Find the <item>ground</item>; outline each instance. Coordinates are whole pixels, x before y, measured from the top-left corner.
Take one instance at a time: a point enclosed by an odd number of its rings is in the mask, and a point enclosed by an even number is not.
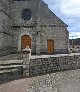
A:
[[[0,85],[0,92],[80,92],[80,69],[76,69],[78,70],[74,70],[61,72],[54,73],[40,76],[30,78],[26,78],[22,79],[9,82],[5,84]]]

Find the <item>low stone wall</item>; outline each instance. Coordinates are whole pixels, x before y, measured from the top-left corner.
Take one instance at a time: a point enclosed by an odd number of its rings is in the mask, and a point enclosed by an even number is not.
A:
[[[16,58],[16,60],[10,60],[9,65],[8,63],[9,59],[8,61],[7,58],[10,58],[10,56],[6,56],[3,60],[3,58],[1,59],[2,61],[0,62],[1,76],[5,74],[4,73],[5,71],[2,70],[6,70],[6,72],[10,72],[9,71],[9,69],[11,73],[12,72],[14,71],[11,71],[11,69],[13,70],[14,68],[14,70],[17,69],[15,74],[15,76],[17,72],[17,76],[18,75],[21,74],[21,76],[28,77],[40,75],[48,73],[53,73],[58,71],[71,70],[80,68],[80,53],[75,53],[77,54],[65,54],[49,55],[43,55],[35,56],[31,56],[30,61],[29,59],[29,55],[27,58],[26,54],[24,57],[24,55],[20,55],[22,56],[21,60],[18,60],[17,59],[17,57],[14,57],[18,55],[12,55],[11,54],[11,58],[13,56],[14,58],[12,59]],[[17,61],[19,62],[19,64],[17,64]],[[5,75],[6,77],[6,74]]]
[[[69,70],[76,69],[80,68],[80,53],[76,54],[59,55],[45,56],[39,57],[41,56],[36,56],[30,60],[30,68],[29,73],[30,71],[30,76],[34,76],[44,74],[58,71]]]

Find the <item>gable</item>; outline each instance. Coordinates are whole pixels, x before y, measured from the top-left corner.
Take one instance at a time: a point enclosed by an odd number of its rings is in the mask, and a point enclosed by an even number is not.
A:
[[[58,17],[49,9],[49,10],[50,17],[48,17],[54,21],[52,22],[58,25],[62,25],[67,27],[69,25],[66,24]]]
[[[40,3],[39,13],[41,18],[41,20],[46,26],[46,24],[57,25],[63,26],[67,27],[69,25],[66,24],[59,18],[49,9],[47,4],[43,1],[41,0]]]
[[[37,23],[37,18],[39,18],[41,22],[41,24],[48,25],[55,25],[66,26],[67,28],[67,25],[59,18],[49,9],[47,4],[42,0],[33,0],[29,1],[27,0],[23,1],[15,0],[12,2],[11,3],[10,10],[10,14],[11,18],[15,21],[13,21],[13,25],[18,26],[23,26],[24,25],[25,26],[35,24],[35,20]],[[26,10],[27,11],[29,12],[27,14]],[[24,11],[25,9],[26,11]]]

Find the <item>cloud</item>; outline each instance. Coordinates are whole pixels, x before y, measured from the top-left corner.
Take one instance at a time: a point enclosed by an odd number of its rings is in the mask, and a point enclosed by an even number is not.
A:
[[[70,37],[71,39],[73,35],[74,38],[80,38],[80,0],[44,0],[48,5],[49,7],[53,12],[54,13],[68,25],[68,30],[70,33]]]
[[[80,16],[80,0],[42,0],[45,1],[48,4],[50,9],[53,10],[53,13],[55,10],[60,10],[55,12],[60,12],[68,16],[75,16],[75,17],[79,17]],[[54,10],[54,9],[56,9]]]
[[[80,38],[80,32],[70,32],[69,37],[71,40],[73,35],[73,39],[78,38]]]
[[[68,16],[73,16],[77,17],[80,16],[80,0],[68,0],[70,1],[66,0],[61,0],[60,8],[62,13]]]

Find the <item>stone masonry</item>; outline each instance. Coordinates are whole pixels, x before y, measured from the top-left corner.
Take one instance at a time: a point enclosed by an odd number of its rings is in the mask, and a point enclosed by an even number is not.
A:
[[[3,60],[0,60],[0,83],[3,83],[8,80],[9,82],[9,79],[12,80],[15,78],[26,77],[30,77],[37,76],[41,75],[54,73],[56,72],[60,72],[60,73],[64,71],[70,71],[76,69],[80,69],[80,53],[70,54],[50,55],[43,55],[31,56],[29,60],[29,54],[26,54],[24,51],[23,56],[22,55],[18,56],[19,55],[8,56],[1,59]],[[13,60],[8,57],[11,57],[12,58],[16,60]],[[6,74],[4,70],[6,69]],[[17,71],[12,71],[15,70]],[[7,57],[7,61],[6,59]]]
[[[21,40],[23,35],[29,36],[31,39],[31,44],[30,42],[31,48],[32,55],[33,54],[48,54],[47,40],[50,39],[54,41],[54,51],[50,54],[59,53],[68,53],[68,34],[67,25],[59,18],[49,9],[47,4],[46,4],[41,0],[0,0],[0,53],[1,51],[0,56],[10,53],[19,52],[23,51],[22,50],[22,48],[23,44]],[[28,44],[29,43],[25,44],[28,45]],[[23,12],[24,11],[26,12]]]
[[[36,56],[38,57],[34,56],[36,58],[32,58],[30,61],[30,65],[29,63],[30,67],[29,65],[30,69],[30,76],[42,75],[43,74],[54,72],[68,70],[76,69],[80,68],[80,54],[79,53],[77,54],[70,54],[62,55],[64,54],[60,55],[56,55],[48,56],[41,56],[43,57],[38,56],[40,57]]]

